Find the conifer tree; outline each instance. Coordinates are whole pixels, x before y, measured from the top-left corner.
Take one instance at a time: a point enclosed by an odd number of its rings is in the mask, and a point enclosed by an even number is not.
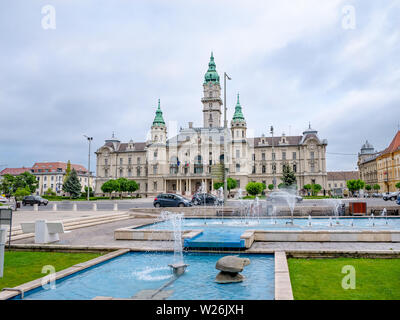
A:
[[[69,193],[70,197],[73,198],[78,198],[81,192],[82,187],[80,183],[76,172],[73,168],[71,172],[69,175],[66,179],[63,185],[63,191]]]

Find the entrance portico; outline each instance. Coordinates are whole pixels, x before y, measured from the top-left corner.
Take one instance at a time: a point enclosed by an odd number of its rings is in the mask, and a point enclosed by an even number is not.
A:
[[[211,178],[188,178],[179,177],[175,178],[168,178],[164,180],[163,192],[171,193],[175,193],[183,195],[192,195],[199,191],[200,187],[204,184],[205,189],[204,191],[209,193],[212,191],[213,181]]]

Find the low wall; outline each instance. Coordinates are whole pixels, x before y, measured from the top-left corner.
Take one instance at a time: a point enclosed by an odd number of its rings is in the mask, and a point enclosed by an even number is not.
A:
[[[268,242],[343,242],[400,242],[400,231],[396,230],[339,230],[332,230],[328,231],[318,230],[306,230],[300,231],[292,230],[276,231],[278,230],[266,231],[254,231],[255,241]]]
[[[199,207],[195,206],[193,207],[182,207],[184,208],[177,207],[155,208],[131,208],[129,212],[136,213],[155,214],[159,214],[163,211],[168,211],[178,213],[183,213],[187,217],[195,216],[208,217],[223,216],[229,217],[240,216],[240,207],[231,207],[217,208],[212,206],[208,207]],[[297,217],[302,216],[333,216],[333,209],[331,206],[311,205],[310,206],[302,205],[294,208],[293,215]],[[367,214],[370,215],[372,210],[376,210],[375,216],[385,208],[390,211],[393,210],[400,210],[400,206],[389,204],[387,206],[381,205],[367,206]],[[276,216],[291,216],[291,212],[287,206],[276,207]],[[260,216],[268,216],[265,206],[260,213]],[[349,208],[347,203],[345,214],[349,216]]]
[[[170,230],[143,229],[134,229],[134,227],[129,227],[125,228],[121,228],[114,231],[114,240],[143,240],[154,241],[152,240],[159,241],[174,241],[174,231]],[[183,230],[182,233],[182,239],[192,238],[203,232],[203,230]]]

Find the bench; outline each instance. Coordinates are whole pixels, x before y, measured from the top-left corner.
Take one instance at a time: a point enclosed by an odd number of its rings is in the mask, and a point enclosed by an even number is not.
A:
[[[37,220],[34,222],[27,222],[21,223],[21,226],[23,233],[35,233],[35,243],[49,243],[59,241],[59,233],[68,233],[71,231],[65,231],[64,228],[63,223],[58,221],[52,222],[48,222],[45,220]]]
[[[391,215],[399,215],[399,209],[387,209],[387,211],[386,212],[388,216]],[[382,214],[382,210],[380,209],[371,209],[371,214],[377,215],[381,215]]]

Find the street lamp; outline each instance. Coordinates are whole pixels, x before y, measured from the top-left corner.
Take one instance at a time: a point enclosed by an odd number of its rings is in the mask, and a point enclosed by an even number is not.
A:
[[[226,205],[227,197],[227,175],[229,171],[229,167],[227,168],[226,169],[227,153],[228,149],[227,142],[227,115],[226,94],[226,79],[231,80],[231,78],[226,74],[228,73],[224,72],[224,202]]]
[[[89,143],[88,160],[88,165],[87,180],[88,178],[87,185],[87,201],[91,200],[90,199],[89,196],[90,198],[90,158],[91,142],[93,139],[93,137],[89,137],[85,135],[84,134],[85,139],[86,137]]]
[[[274,144],[274,129],[272,125],[271,124],[270,131],[272,138],[272,165],[273,179],[274,191],[276,188],[276,179],[275,175],[276,171],[275,161]]]

